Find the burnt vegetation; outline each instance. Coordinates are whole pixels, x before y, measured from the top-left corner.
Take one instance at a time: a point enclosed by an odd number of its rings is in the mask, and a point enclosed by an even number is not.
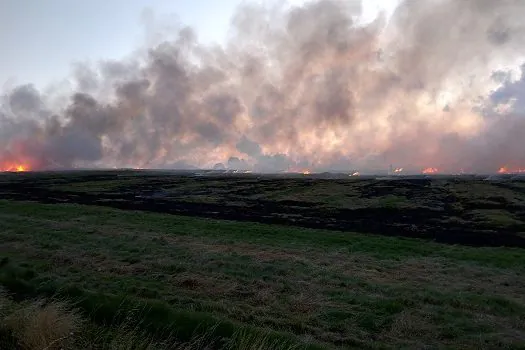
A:
[[[75,172],[32,174],[17,174],[13,176],[3,176],[0,182],[0,194],[3,198],[38,201],[44,203],[70,203],[108,206],[121,209],[145,210],[154,212],[298,226],[325,229],[422,238],[445,243],[479,246],[498,246],[525,247],[525,181],[488,181],[481,177],[443,177],[397,178],[388,180],[371,178],[357,179],[329,179],[318,176],[281,177],[268,175],[210,175],[202,177],[190,172],[174,174],[169,172],[110,171],[106,172]]]

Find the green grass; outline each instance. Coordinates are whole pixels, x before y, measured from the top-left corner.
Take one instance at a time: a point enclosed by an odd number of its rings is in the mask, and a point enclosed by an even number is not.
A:
[[[511,227],[514,225],[519,225],[524,223],[519,220],[517,220],[514,216],[507,212],[499,209],[479,209],[477,210],[472,210],[470,213],[474,220],[481,222],[490,226],[507,227]]]
[[[207,219],[75,205],[45,205],[36,203],[0,201],[0,250],[4,259],[0,272],[0,281],[9,289],[27,297],[60,295],[69,299],[84,300],[81,308],[100,322],[113,318],[119,306],[130,310],[144,304],[156,311],[143,316],[151,325],[172,324],[173,328],[190,334],[200,325],[223,324],[221,333],[231,337],[240,327],[267,328],[294,342],[307,341],[327,347],[388,348],[420,348],[425,345],[474,348],[479,347],[497,348],[525,346],[525,283],[522,278],[525,268],[525,252],[521,249],[499,248],[476,248],[438,244],[427,241],[281,226]]]
[[[124,303],[120,303],[117,309],[109,309],[118,315],[104,324],[96,323],[93,318],[86,314],[85,302],[73,304],[69,301],[57,298],[28,300],[22,302],[13,300],[0,289],[0,348],[4,350],[55,350],[64,349],[73,350],[100,349],[115,350],[119,349],[134,350],[202,350],[211,349],[234,350],[256,350],[260,349],[277,350],[308,349],[313,347],[299,344],[288,337],[266,331],[239,326],[235,331],[230,327],[225,327],[224,323],[208,324],[202,323],[193,328],[193,332],[181,336],[180,332],[175,333],[168,322],[156,328],[156,333],[151,332],[152,309],[138,308],[128,309]],[[157,322],[161,315],[155,314]],[[188,318],[181,320],[187,323]],[[99,305],[104,308],[109,305]]]

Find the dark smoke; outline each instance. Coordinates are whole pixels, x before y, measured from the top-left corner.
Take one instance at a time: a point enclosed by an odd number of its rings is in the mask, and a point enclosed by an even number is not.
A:
[[[371,23],[359,25],[356,1],[317,0],[292,8],[267,8],[251,4],[241,6],[233,18],[230,39],[224,47],[201,45],[193,29],[183,27],[128,59],[103,63],[98,66],[77,65],[74,71],[75,91],[60,104],[64,97],[58,90],[53,97],[38,91],[31,85],[20,86],[4,92],[0,108],[0,165],[25,162],[35,169],[99,166],[166,168],[213,167],[267,172],[305,169],[322,170],[385,169],[391,164],[418,172],[427,167],[436,167],[444,171],[494,172],[502,166],[525,168],[525,64],[518,74],[511,74],[525,54],[525,0],[404,0],[389,21],[381,15]]]

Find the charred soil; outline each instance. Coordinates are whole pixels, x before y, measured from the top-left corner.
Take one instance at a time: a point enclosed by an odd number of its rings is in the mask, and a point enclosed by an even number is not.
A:
[[[405,179],[387,180],[365,179],[319,179],[307,177],[289,178],[278,178],[255,176],[223,176],[197,177],[190,174],[174,174],[131,172],[73,172],[69,173],[42,173],[5,175],[0,180],[0,196],[5,199],[26,200],[48,203],[72,203],[193,216],[288,225],[344,231],[352,231],[385,235],[423,238],[443,243],[477,246],[500,246],[525,247],[525,183],[519,182],[496,183],[473,179]]]

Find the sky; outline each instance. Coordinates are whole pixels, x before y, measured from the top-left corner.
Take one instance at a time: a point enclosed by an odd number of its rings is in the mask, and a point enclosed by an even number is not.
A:
[[[525,1],[435,0],[407,0],[399,3],[392,21],[371,21],[380,3],[390,13],[397,0],[364,0],[364,19],[356,23],[355,0],[287,0],[295,4],[310,3],[289,11],[275,11],[270,7],[245,7],[234,12],[240,0],[207,1],[203,0],[121,0],[81,2],[70,0],[0,0],[0,114],[0,170],[17,168],[21,164],[35,170],[78,167],[209,168],[221,163],[231,169],[267,172],[293,171],[300,169],[372,172],[392,166],[414,174],[432,168],[447,173],[467,172],[492,173],[502,168],[525,172],[524,134],[525,128]],[[285,0],[243,0],[281,4]],[[208,45],[214,42],[226,44],[222,49]]]
[[[3,55],[0,66],[0,86],[31,83],[40,88],[65,78],[71,71],[73,62],[92,62],[109,59],[119,59],[130,53],[144,42],[145,36],[144,15],[149,12],[161,19],[176,16],[183,25],[189,25],[195,29],[200,40],[204,42],[223,42],[227,33],[231,17],[241,0],[95,0],[87,1],[53,0],[44,1],[34,0],[0,0],[0,51]],[[364,17],[372,18],[380,7],[391,13],[398,0],[363,0]],[[299,4],[305,0],[287,0],[292,3]]]

